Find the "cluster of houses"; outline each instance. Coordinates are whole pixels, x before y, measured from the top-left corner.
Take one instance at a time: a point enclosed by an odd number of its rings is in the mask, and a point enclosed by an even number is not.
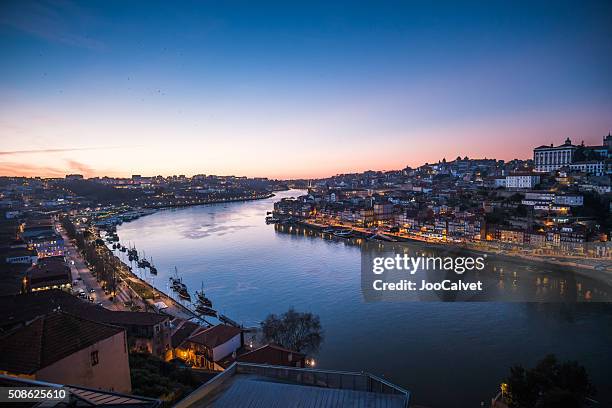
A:
[[[534,149],[534,160],[515,160],[508,162],[491,159],[472,159],[459,157],[453,161],[443,160],[435,164],[426,164],[416,169],[407,168],[400,171],[378,172],[370,171],[357,174],[346,174],[309,182],[308,194],[299,197],[280,200],[274,204],[274,216],[279,219],[307,220],[320,225],[338,225],[421,237],[430,240],[521,244],[535,248],[553,246],[566,248],[571,254],[585,252],[581,244],[608,241],[610,228],[605,219],[610,210],[610,183],[612,148],[612,135],[607,135],[602,146],[573,145],[569,139],[563,145],[555,147],[545,146]],[[585,165],[585,157],[597,158],[599,165],[594,169]]]
[[[302,368],[306,366],[305,355],[271,344],[255,348],[245,342],[243,329],[225,324],[208,326],[163,314],[148,312],[112,311],[78,298],[65,291],[54,289],[45,291],[0,297],[0,308],[3,312],[0,322],[0,374],[8,375],[61,384],[72,384],[104,390],[130,393],[131,388],[128,353],[132,351],[150,354],[167,361],[179,360],[187,366],[215,372],[222,371],[237,361]]]

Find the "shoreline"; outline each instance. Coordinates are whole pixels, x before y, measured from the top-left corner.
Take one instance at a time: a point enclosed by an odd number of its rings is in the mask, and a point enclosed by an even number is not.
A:
[[[201,201],[197,202],[185,203],[170,204],[152,205],[144,205],[140,208],[146,209],[159,210],[167,208],[178,208],[214,204],[219,204],[237,202],[243,202],[252,201],[270,198],[274,197],[276,195],[273,193],[268,193],[250,197],[232,198],[228,199],[210,200]]]
[[[205,317],[199,315],[188,307],[162,290],[146,281],[135,273],[120,257],[115,254],[114,250],[105,243],[105,247],[119,262],[127,275],[132,279],[136,279],[138,283],[144,286],[154,294],[158,294],[161,299],[144,299],[132,288],[128,286],[129,289],[144,302],[148,304],[159,313],[181,318],[185,318],[185,316],[180,316],[173,314],[165,310],[174,307],[180,310],[191,317],[187,320],[196,319],[209,325],[212,324],[207,321]],[[167,206],[151,207],[143,206],[142,209],[153,210],[147,214],[143,214],[137,218],[132,218],[121,222],[128,223],[145,216],[154,214],[165,209],[189,207],[203,205],[219,204],[237,202],[245,202],[271,198],[275,196],[273,192],[252,197],[223,200],[216,200],[205,202],[193,203]],[[157,309],[154,304],[158,301],[163,301],[168,307],[164,309]],[[98,238],[102,238],[98,230]],[[115,234],[117,234],[116,227],[114,224]],[[220,321],[219,315],[216,319]]]
[[[540,256],[529,255],[518,253],[499,252],[495,250],[478,247],[478,249],[468,244],[451,242],[426,242],[422,240],[385,234],[380,234],[398,240],[394,243],[408,243],[425,248],[446,249],[459,249],[501,258],[508,260],[520,261],[526,263],[535,263],[570,268],[575,272],[589,278],[600,279],[612,284],[612,270],[609,266],[588,264],[576,262],[569,259],[565,261],[556,259],[552,259]],[[302,220],[287,223],[319,231],[332,226],[322,226]],[[612,264],[612,260],[603,259],[600,263],[605,263]],[[584,258],[588,260],[596,261],[598,258]],[[560,257],[558,254],[550,258],[556,258]],[[594,277],[593,273],[602,273]],[[603,268],[598,270],[598,265]],[[355,231],[359,234],[362,232]],[[358,237],[363,239],[365,237]]]

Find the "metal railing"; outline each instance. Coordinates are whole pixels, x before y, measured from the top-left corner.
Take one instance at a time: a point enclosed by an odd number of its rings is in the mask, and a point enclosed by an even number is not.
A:
[[[279,366],[245,363],[239,362],[236,367],[236,372],[240,374],[248,374],[271,378],[282,381],[326,388],[344,389],[398,395],[404,396],[406,400],[406,406],[408,406],[410,396],[410,392],[386,380],[366,372],[352,372],[306,368],[299,368]]]

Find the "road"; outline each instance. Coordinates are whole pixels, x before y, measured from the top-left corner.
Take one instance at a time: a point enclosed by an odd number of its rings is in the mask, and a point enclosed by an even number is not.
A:
[[[65,246],[65,256],[71,270],[74,290],[82,289],[93,298],[93,302],[100,304],[106,308],[114,310],[124,310],[123,306],[120,302],[113,303],[97,281],[88,267],[73,241],[71,241],[62,227],[58,224],[57,228],[64,240]],[[93,289],[93,293],[89,293],[89,289]]]

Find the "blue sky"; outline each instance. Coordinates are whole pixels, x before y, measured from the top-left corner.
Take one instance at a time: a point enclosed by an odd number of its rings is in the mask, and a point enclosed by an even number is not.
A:
[[[75,2],[67,1],[7,2],[0,3],[0,48],[4,62],[0,66],[0,173],[60,175],[75,169],[90,175],[209,173],[280,177],[311,177],[369,169],[389,169],[463,155],[501,158],[530,157],[532,146],[561,141],[568,137],[597,144],[612,126],[612,10],[611,2],[237,2]]]

